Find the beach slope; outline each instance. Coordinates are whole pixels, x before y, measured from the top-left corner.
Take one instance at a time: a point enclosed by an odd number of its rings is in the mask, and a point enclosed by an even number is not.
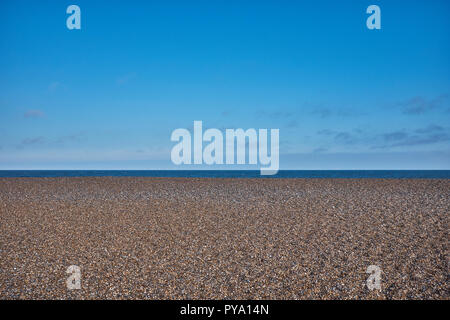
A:
[[[450,180],[316,179],[244,179],[96,177],[95,178],[0,178],[0,299],[356,299],[449,299],[448,229],[450,202]],[[80,266],[81,274],[81,289],[67,290],[67,268],[72,265]],[[369,290],[366,281],[370,275],[366,271],[371,264],[380,267],[380,289]]]

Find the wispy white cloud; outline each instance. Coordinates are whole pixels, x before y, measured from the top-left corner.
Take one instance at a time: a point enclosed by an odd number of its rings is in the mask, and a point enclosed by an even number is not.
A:
[[[418,96],[411,98],[407,100],[398,102],[397,104],[402,110],[403,114],[414,115],[418,115],[426,113],[435,110],[440,109],[447,105],[448,108],[449,100],[449,94],[442,94],[432,99],[428,99],[422,96]]]
[[[116,84],[120,86],[126,84],[136,77],[136,73],[132,72],[119,77],[116,80]]]
[[[27,118],[41,118],[45,116],[45,114],[42,110],[38,110],[34,109],[32,110],[28,110],[24,113],[24,117]]]
[[[49,84],[48,89],[50,92],[54,92],[60,88],[64,87],[63,86],[61,82],[57,81],[54,81]]]
[[[22,145],[30,145],[41,144],[45,142],[45,138],[41,136],[32,138],[27,138],[23,140],[22,141]]]

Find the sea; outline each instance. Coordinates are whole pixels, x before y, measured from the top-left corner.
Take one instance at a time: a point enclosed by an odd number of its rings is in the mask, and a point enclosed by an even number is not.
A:
[[[344,178],[355,178],[362,179],[366,178],[393,179],[450,179],[450,170],[281,170],[275,175],[268,176],[260,174],[260,170],[0,170],[0,177],[173,177],[196,178],[331,178],[335,179]]]

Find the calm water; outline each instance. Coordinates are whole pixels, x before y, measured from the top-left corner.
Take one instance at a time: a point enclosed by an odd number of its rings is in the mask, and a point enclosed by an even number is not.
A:
[[[408,179],[450,179],[450,170],[283,170],[279,171],[277,175],[271,176],[261,176],[259,170],[0,170],[0,177],[88,177],[103,176],[126,177],[197,177],[220,178],[375,178]]]

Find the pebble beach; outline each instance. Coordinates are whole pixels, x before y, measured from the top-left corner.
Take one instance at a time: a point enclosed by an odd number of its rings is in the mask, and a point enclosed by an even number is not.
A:
[[[450,299],[449,238],[450,180],[428,179],[291,179],[181,178],[71,177],[67,178],[0,178],[0,299],[440,299]],[[81,289],[68,290],[66,269],[72,265],[80,266],[81,274]],[[379,266],[381,289],[369,290],[367,268],[372,265]]]

